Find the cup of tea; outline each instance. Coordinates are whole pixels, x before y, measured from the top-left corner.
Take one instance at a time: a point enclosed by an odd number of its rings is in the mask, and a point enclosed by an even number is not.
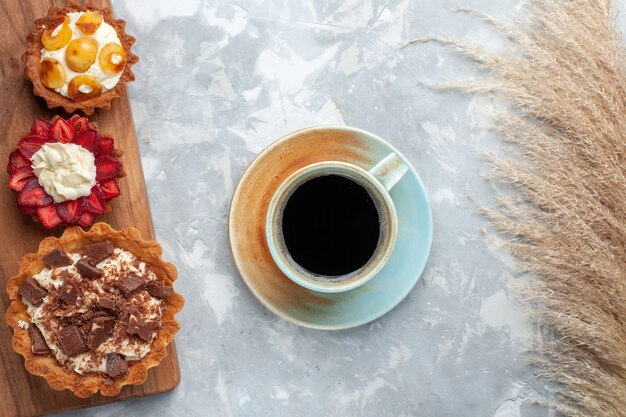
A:
[[[398,220],[394,204],[389,192],[410,168],[397,153],[390,153],[368,171],[351,163],[336,161],[318,162],[299,169],[289,176],[278,188],[270,201],[266,219],[266,238],[273,259],[285,275],[301,286],[319,292],[333,293],[351,290],[367,282],[381,270],[391,256],[397,237]]]

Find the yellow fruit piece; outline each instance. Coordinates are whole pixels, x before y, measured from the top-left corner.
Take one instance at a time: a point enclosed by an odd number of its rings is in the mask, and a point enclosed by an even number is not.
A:
[[[45,29],[42,34],[41,39],[44,48],[50,51],[54,51],[60,49],[66,45],[70,42],[72,36],[72,32],[69,26],[70,20],[68,17],[65,17],[64,21],[61,25],[53,30]],[[57,28],[59,29],[57,32]],[[54,32],[56,32],[53,36]]]
[[[99,96],[101,94],[102,88],[100,82],[93,77],[86,75],[78,75],[71,80],[68,86],[68,96],[75,101],[80,101]]]
[[[81,16],[76,23],[76,25],[82,33],[90,35],[94,34],[100,26],[102,24],[103,18],[101,13],[97,11],[88,11]]]
[[[98,44],[93,38],[81,37],[80,38],[74,39],[69,43],[65,52],[66,63],[71,69],[77,72],[84,72],[88,70],[95,61],[98,53]]]
[[[66,81],[67,77],[66,72],[63,66],[60,62],[55,59],[48,58],[41,61],[40,64],[41,79],[43,84],[47,87],[52,89],[56,89],[62,87]]]
[[[113,43],[107,43],[101,50],[98,59],[101,69],[104,73],[111,74],[115,74],[121,72],[124,68],[126,64],[126,58],[124,50],[119,44]]]

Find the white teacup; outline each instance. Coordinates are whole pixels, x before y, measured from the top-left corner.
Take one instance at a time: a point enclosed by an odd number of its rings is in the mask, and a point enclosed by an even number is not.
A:
[[[407,164],[394,152],[384,158],[369,171],[349,163],[337,161],[326,161],[312,164],[304,167],[291,174],[278,188],[270,201],[266,219],[266,238],[272,256],[277,265],[291,280],[304,287],[315,291],[331,293],[347,291],[362,285],[371,279],[383,268],[390,257],[396,242],[398,223],[395,207],[389,192],[397,182],[401,180],[408,170]],[[372,256],[363,266],[352,272],[338,276],[329,276],[317,274],[304,268],[293,259],[286,246],[282,228],[283,211],[291,196],[298,187],[311,179],[326,175],[339,175],[354,181],[366,190],[374,203],[378,212],[380,229],[378,243]]]

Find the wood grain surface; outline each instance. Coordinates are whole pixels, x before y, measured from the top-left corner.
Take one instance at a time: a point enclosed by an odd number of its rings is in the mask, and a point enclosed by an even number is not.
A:
[[[68,117],[59,110],[48,110],[43,100],[33,96],[31,83],[24,79],[24,68],[21,57],[26,48],[25,39],[33,27],[34,20],[45,15],[51,6],[63,6],[65,1],[33,0],[0,0],[0,216],[0,417],[33,416],[86,407],[166,392],[175,387],[181,379],[175,347],[172,343],[168,350],[168,355],[159,366],[150,370],[147,381],[142,386],[126,386],[118,397],[110,398],[95,395],[86,399],[77,398],[68,391],[55,391],[49,388],[44,379],[28,374],[24,368],[22,357],[15,353],[11,345],[12,331],[5,322],[4,315],[8,305],[8,298],[5,290],[7,279],[18,271],[18,262],[23,254],[37,251],[38,243],[46,236],[52,234],[59,236],[63,230],[50,232],[27,216],[20,213],[16,207],[16,194],[8,188],[8,175],[5,168],[9,155],[19,140],[30,128],[32,121],[37,117],[51,118],[55,113]],[[111,110],[105,111],[97,110],[90,120],[97,122],[100,131],[114,137],[117,147],[125,151],[122,160],[127,176],[120,180],[122,195],[112,201],[112,212],[96,219],[110,223],[115,229],[133,226],[140,230],[144,238],[155,238],[129,100],[125,97],[114,100]],[[111,6],[108,0],[88,2],[97,6]]]

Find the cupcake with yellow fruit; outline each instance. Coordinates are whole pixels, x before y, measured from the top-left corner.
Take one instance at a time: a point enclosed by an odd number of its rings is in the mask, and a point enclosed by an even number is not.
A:
[[[46,101],[49,108],[61,107],[69,113],[79,110],[90,116],[96,108],[110,109],[112,99],[121,96],[124,92],[126,83],[135,79],[131,68],[139,59],[130,50],[136,38],[125,34],[125,20],[114,20],[110,8],[100,9],[90,6],[71,4],[64,8],[51,8],[46,17],[36,20],[34,29],[27,39],[27,50],[23,56],[23,60],[26,65],[26,78],[32,81],[35,95],[43,97]]]

